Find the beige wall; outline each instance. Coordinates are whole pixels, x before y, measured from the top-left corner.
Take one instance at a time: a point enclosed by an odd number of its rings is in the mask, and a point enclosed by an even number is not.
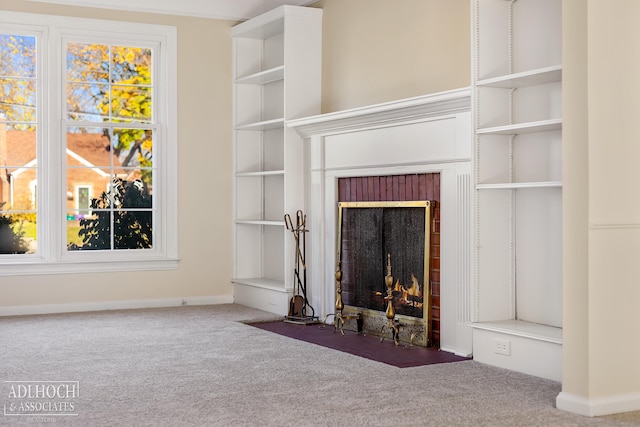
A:
[[[638,317],[640,302],[640,267],[638,260],[640,253],[640,120],[640,39],[637,34],[640,20],[640,3],[636,0],[615,0],[615,5],[589,0],[589,150],[590,154],[589,207],[591,228],[597,228],[590,232],[590,287],[592,294],[590,301],[590,352],[594,367],[593,376],[594,397],[636,393],[636,404],[640,405],[640,369],[637,364],[640,351],[640,324]],[[614,355],[598,341],[616,343]]]
[[[640,253],[640,170],[638,163],[640,156],[640,78],[640,40],[637,36],[637,24],[640,20],[640,3],[636,0],[616,0],[604,2],[597,0],[565,0],[563,48],[564,116],[563,132],[564,156],[564,255],[564,353],[563,392],[585,400],[597,416],[603,408],[612,409],[611,403],[623,404],[616,411],[640,408],[640,373],[637,356],[640,352],[640,323],[637,318],[640,298],[640,265],[637,260]]]
[[[469,86],[470,82],[470,0],[322,0],[313,5],[323,9],[323,90],[322,109],[323,113],[331,112]]]
[[[637,260],[640,255],[640,170],[638,166],[640,159],[640,78],[640,39],[637,34],[640,17],[640,3],[636,0],[616,0],[605,5],[600,1],[589,0],[588,18],[589,38],[588,57],[589,159],[589,277],[590,353],[592,398],[621,394],[640,393],[640,369],[637,365],[640,352],[640,323],[637,316],[640,305],[640,267]],[[612,354],[602,342],[616,343],[616,351]]]
[[[59,6],[22,0],[0,0],[0,10],[17,11],[171,25],[178,27],[179,170],[179,255],[181,259],[178,271],[41,276],[3,277],[0,286],[0,306],[58,304],[231,295],[232,254],[231,247],[231,42],[229,29],[234,23],[227,21]],[[324,8],[323,41],[323,113],[469,86],[470,81],[469,18],[469,0],[322,0],[313,6]]]
[[[232,294],[231,277],[231,75],[231,41],[229,29],[233,22],[202,19],[59,6],[18,0],[0,0],[0,10],[16,11],[173,25],[178,28],[178,60],[179,216],[179,256],[181,260],[177,271],[11,277],[2,277],[0,285],[0,306],[26,305],[194,297]]]
[[[584,390],[588,385],[588,369],[587,358],[589,341],[586,328],[589,318],[587,286],[588,280],[588,162],[589,156],[587,142],[588,142],[587,71],[584,65],[587,60],[587,16],[581,0],[563,2],[563,113],[563,215],[565,219],[563,223],[563,381],[568,386],[563,386],[563,392],[574,393],[578,390]]]

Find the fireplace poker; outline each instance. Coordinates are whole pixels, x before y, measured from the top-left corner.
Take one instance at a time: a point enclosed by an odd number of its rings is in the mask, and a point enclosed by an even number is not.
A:
[[[300,209],[296,213],[296,226],[294,234],[297,250],[296,272],[299,290],[301,289],[303,298],[304,299],[301,313],[303,317],[314,317],[315,313],[313,308],[309,304],[307,296],[307,284],[306,265],[305,261],[306,257],[306,216]],[[312,312],[311,316],[307,316],[307,307],[309,307]],[[300,278],[300,264],[302,267],[302,281]],[[301,232],[303,236],[299,236]]]
[[[313,313],[313,308],[308,304],[307,293],[307,284],[306,265],[305,261],[306,257],[306,217],[301,210],[298,210],[296,214],[296,219],[297,229],[298,233],[302,232],[302,237],[298,234],[297,242],[298,244],[298,252],[302,264],[303,274],[302,287],[302,291],[304,299],[304,304],[302,314],[306,316],[306,307],[309,306]],[[300,239],[302,242],[302,250],[300,250]]]
[[[285,223],[287,230],[292,231],[294,237],[295,243],[295,254],[294,281],[297,281],[298,291],[301,287],[301,281],[299,271],[301,263],[303,268],[306,272],[306,266],[304,257],[300,249],[300,236],[299,236],[301,224],[298,218],[296,222],[296,227],[294,228],[291,218],[288,214],[285,214]]]

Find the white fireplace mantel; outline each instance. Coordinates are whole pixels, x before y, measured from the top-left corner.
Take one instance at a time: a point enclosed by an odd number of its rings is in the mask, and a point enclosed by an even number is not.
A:
[[[305,192],[305,210],[309,232],[307,255],[307,265],[309,281],[307,295],[319,318],[335,312],[335,286],[334,277],[337,247],[337,180],[343,177],[430,173],[440,173],[441,263],[441,301],[440,345],[443,350],[466,356],[472,353],[471,330],[469,326],[471,308],[472,248],[472,214],[471,163],[472,151],[470,100],[470,88],[455,90],[288,121],[287,125],[305,138]]]
[[[470,110],[470,88],[460,89],[368,106],[303,118],[288,121],[287,126],[294,128],[302,137],[307,138],[314,136],[325,136],[338,133],[358,131],[371,128],[392,126],[396,124],[405,124],[412,120],[423,120],[433,117],[438,117],[448,114],[453,114]]]

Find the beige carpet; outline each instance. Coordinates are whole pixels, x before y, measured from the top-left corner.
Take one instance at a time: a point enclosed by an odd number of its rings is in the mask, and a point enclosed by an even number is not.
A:
[[[9,400],[7,381],[79,381],[80,393],[73,403],[76,416],[56,417],[55,425],[94,426],[516,426],[640,426],[640,412],[597,418],[586,418],[555,409],[553,404],[561,386],[557,383],[468,361],[402,369],[286,337],[246,325],[242,322],[273,319],[274,315],[236,305],[215,306],[0,318],[0,381],[2,406]],[[0,415],[0,425],[34,425],[32,417]]]

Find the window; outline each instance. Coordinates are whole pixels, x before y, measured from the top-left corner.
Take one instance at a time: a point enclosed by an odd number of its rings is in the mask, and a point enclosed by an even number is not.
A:
[[[176,219],[177,184],[176,143],[176,35],[174,27],[4,12],[0,23],[0,195],[0,270],[7,274],[175,268],[177,252]]]
[[[156,128],[153,116],[153,49],[142,46],[126,46],[87,42],[68,41],[64,44],[66,111],[63,119],[67,153],[66,174],[69,189],[77,185],[77,179],[90,180],[98,187],[107,187],[104,192],[90,201],[88,206],[73,208],[69,205],[67,215],[67,250],[153,249],[154,232],[153,183],[153,144]]]
[[[35,196],[32,192],[30,183],[37,180],[36,136],[38,112],[38,89],[36,36],[18,32],[6,33],[0,32],[0,165],[3,169],[0,174],[0,210],[2,214],[0,221],[0,254],[22,254],[35,251],[37,247],[36,233],[37,213],[35,209]]]

